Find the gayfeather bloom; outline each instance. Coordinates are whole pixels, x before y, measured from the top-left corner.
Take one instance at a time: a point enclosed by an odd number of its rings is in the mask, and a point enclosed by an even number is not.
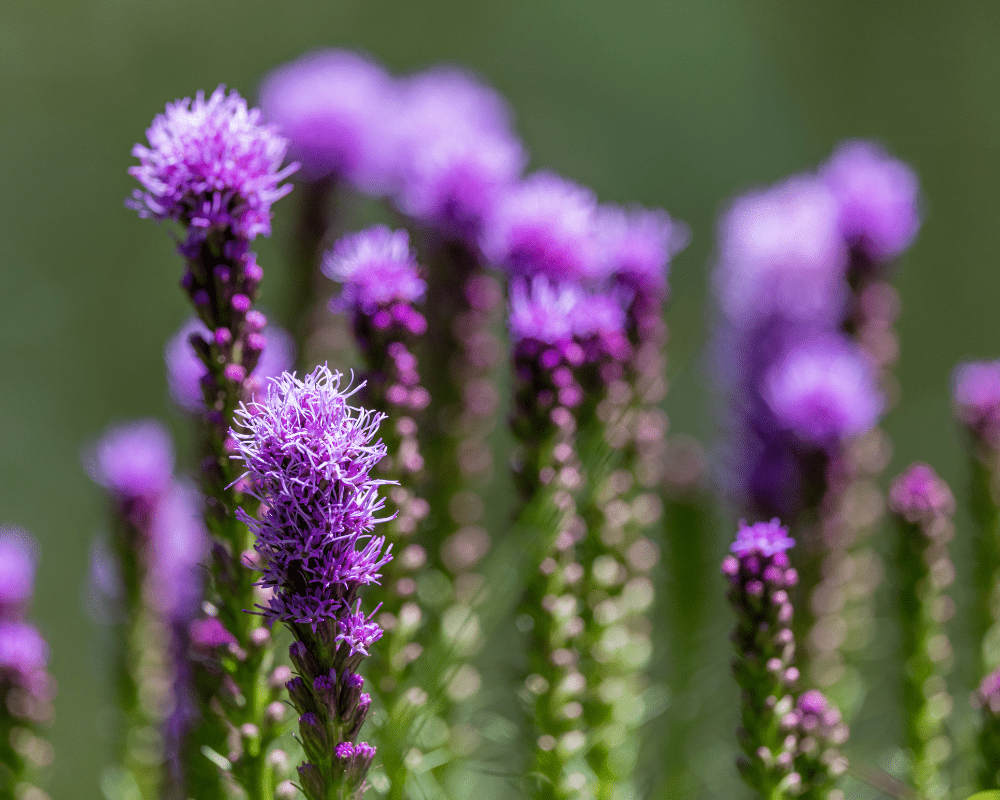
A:
[[[881,412],[883,403],[870,368],[859,350],[846,339],[838,336],[812,338],[795,347],[773,366],[764,377],[763,394],[779,426],[792,432],[806,444],[835,451],[846,438],[864,433],[875,425]]]
[[[0,620],[10,620],[23,618],[30,603],[33,593],[37,555],[33,537],[18,528],[8,527],[0,527]]]
[[[403,84],[403,107],[398,129],[395,162],[395,200],[401,211],[423,223],[474,245],[486,220],[505,189],[517,180],[526,162],[525,151],[512,129],[510,109],[500,95],[467,73],[451,68],[437,68],[412,77]]]
[[[391,230],[385,226],[377,225],[363,231],[341,238],[323,260],[323,271],[329,278],[343,283],[343,291],[335,303],[336,310],[358,309],[367,315],[374,315],[380,307],[395,300],[411,303],[422,301],[426,291],[426,283],[419,275],[419,267],[410,246],[408,233],[404,230]]]
[[[841,143],[820,170],[820,178],[833,194],[839,208],[839,226],[844,239],[871,264],[884,263],[896,257],[909,247],[916,235],[921,223],[919,185],[916,175],[908,165],[891,157],[878,144],[860,140],[850,140]]]
[[[147,133],[150,147],[137,144],[131,153],[140,160],[140,165],[129,168],[129,173],[142,184],[143,189],[135,190],[129,204],[142,217],[176,220],[203,235],[213,228],[230,228],[240,237],[251,240],[260,234],[270,235],[270,205],[291,190],[291,185],[278,185],[298,167],[292,164],[281,170],[288,143],[272,128],[261,123],[259,109],[249,109],[244,99],[235,90],[226,95],[225,87],[219,86],[207,100],[201,91],[192,102],[189,97],[168,105],[164,114],[157,115]]]
[[[602,278],[600,252],[595,224],[597,205],[593,192],[551,172],[542,171],[528,177],[508,190],[498,204],[482,235],[481,245],[488,262],[504,267],[510,274],[522,276],[544,275],[555,281],[570,280],[582,281]]]
[[[314,181],[328,177],[345,179],[366,191],[379,194],[385,188],[389,170],[393,125],[398,119],[398,91],[393,80],[379,64],[360,54],[343,50],[327,49],[309,53],[269,74],[260,88],[260,108],[265,119],[276,125],[288,139],[290,156],[301,162],[304,179]]]
[[[636,206],[625,208],[611,204],[604,204],[597,208],[596,225],[604,271],[638,292],[665,294],[671,258],[686,246],[690,238],[690,230],[685,224],[673,220],[663,209],[647,209]]]
[[[267,506],[259,521],[240,510],[238,515],[255,532],[262,568],[261,585],[274,591],[265,612],[268,618],[317,626],[323,620],[342,617],[360,586],[379,582],[379,569],[391,559],[383,537],[371,535],[385,500],[377,495],[382,481],[370,478],[370,472],[387,451],[381,441],[373,441],[383,415],[347,405],[353,391],[341,389],[341,375],[322,365],[301,380],[287,373],[271,381],[264,398],[241,406],[236,416],[243,429],[233,431],[237,456],[245,462],[250,493]]]
[[[955,368],[952,377],[952,392],[956,415],[972,432],[975,436],[989,442],[1000,443],[1000,361],[974,361],[961,364]]]

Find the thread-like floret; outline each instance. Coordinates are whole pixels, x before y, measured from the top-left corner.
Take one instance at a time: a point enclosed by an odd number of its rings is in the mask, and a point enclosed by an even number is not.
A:
[[[324,257],[322,269],[327,276],[344,284],[342,292],[335,302],[337,309],[359,308],[369,315],[374,314],[380,306],[396,300],[414,303],[421,301],[426,291],[426,283],[419,275],[419,267],[410,245],[408,232],[404,230],[392,230],[382,225],[377,225],[363,231],[341,238]]]
[[[741,557],[756,551],[765,556],[770,556],[786,551],[794,545],[794,540],[789,537],[787,527],[782,526],[778,517],[766,522],[762,521],[749,525],[744,521],[740,521],[735,542],[730,547],[731,552]]]

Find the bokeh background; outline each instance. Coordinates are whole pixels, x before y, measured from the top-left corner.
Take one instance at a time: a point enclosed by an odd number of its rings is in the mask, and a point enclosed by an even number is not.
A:
[[[917,170],[925,193],[926,223],[899,273],[902,400],[886,423],[896,449],[889,476],[917,457],[932,462],[962,496],[965,474],[962,441],[949,415],[949,370],[962,358],[1000,355],[1000,5],[994,0],[614,0],[86,0],[0,0],[0,486],[0,523],[25,526],[42,546],[35,615],[52,644],[52,666],[59,685],[53,741],[57,753],[49,788],[54,798],[98,799],[98,774],[109,758],[108,669],[100,628],[88,617],[86,581],[90,544],[103,525],[103,501],[80,467],[80,450],[111,421],[154,414],[169,419],[180,434],[184,424],[169,408],[161,355],[164,341],[188,313],[177,284],[181,270],[167,233],[123,208],[132,187],[130,149],[167,101],[224,83],[252,98],[268,70],[317,46],[365,48],[396,73],[450,61],[475,69],[509,98],[535,168],[547,166],[594,188],[602,200],[658,205],[691,224],[693,242],[673,263],[668,411],[673,428],[710,441],[713,430],[701,353],[706,329],[706,277],[719,205],[737,192],[817,165],[843,137],[874,137]],[[282,317],[283,241],[293,204],[278,203],[275,236],[258,247],[265,274],[263,305]],[[732,788],[731,743],[702,756]],[[956,551],[964,564],[966,518],[960,516]],[[724,639],[730,620],[723,615],[707,634]],[[860,733],[876,740],[892,733],[871,724]]]

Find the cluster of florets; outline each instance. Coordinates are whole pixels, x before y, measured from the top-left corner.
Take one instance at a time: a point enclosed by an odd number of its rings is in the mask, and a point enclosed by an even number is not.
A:
[[[910,523],[930,524],[943,517],[949,517],[954,513],[956,506],[955,498],[950,488],[928,464],[918,463],[911,466],[891,484],[889,495],[889,504],[892,511]]]
[[[975,437],[994,448],[1000,447],[1000,361],[974,361],[961,364],[955,369],[952,378],[952,392],[955,411],[960,421],[966,425]]]
[[[128,170],[142,185],[144,189],[135,191],[130,204],[142,217],[179,220],[199,239],[212,229],[229,228],[239,237],[250,241],[259,234],[270,235],[270,205],[291,190],[291,186],[278,184],[296,169],[296,164],[281,168],[288,145],[272,126],[262,125],[259,110],[248,108],[244,99],[234,90],[227,95],[224,87],[220,85],[207,100],[200,91],[192,102],[189,97],[168,105],[164,114],[157,115],[147,133],[149,147],[137,144],[132,151],[141,164]]]
[[[674,220],[663,209],[647,209],[640,207],[625,208],[611,204],[604,204],[597,209],[596,228],[600,253],[600,261],[614,278],[636,292],[662,295],[666,290],[669,264],[672,257],[687,245],[691,234],[687,226]]]
[[[919,226],[918,191],[910,169],[870,143],[852,142],[837,151],[817,174],[798,175],[779,185],[738,198],[721,220],[714,287],[721,318],[713,348],[717,377],[728,402],[728,441],[724,466],[731,489],[745,505],[761,513],[797,514],[803,497],[813,498],[823,459],[836,459],[848,439],[864,433],[876,424],[886,404],[877,386],[876,359],[845,333],[867,302],[865,291],[883,268],[911,242]],[[852,290],[860,294],[852,306]]]
[[[412,304],[422,300],[426,291],[426,282],[419,276],[419,266],[409,241],[409,234],[404,230],[391,230],[385,226],[377,225],[363,231],[339,239],[332,250],[326,253],[322,267],[324,274],[344,285],[341,294],[334,302],[334,310],[355,310],[372,317],[394,301]]]
[[[240,511],[239,516],[258,536],[255,547],[261,558],[262,586],[274,590],[266,611],[267,617],[317,626],[324,619],[343,618],[359,587],[379,581],[379,569],[391,559],[383,537],[371,535],[385,500],[377,495],[382,481],[370,478],[370,472],[387,451],[381,441],[373,441],[383,415],[347,404],[354,391],[341,389],[341,375],[323,365],[301,379],[287,373],[271,381],[264,398],[241,406],[236,415],[240,429],[233,431],[237,456],[245,462],[249,493],[267,505],[259,521]]]

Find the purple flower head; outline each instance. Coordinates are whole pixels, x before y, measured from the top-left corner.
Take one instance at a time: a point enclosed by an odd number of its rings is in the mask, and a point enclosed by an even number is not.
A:
[[[336,637],[336,641],[342,641],[348,645],[351,654],[358,653],[368,657],[370,647],[383,636],[383,630],[377,623],[371,620],[371,615],[366,618],[360,608],[360,599],[354,612],[344,615],[338,622],[339,631]]]
[[[755,552],[765,556],[770,556],[784,552],[794,545],[794,540],[789,537],[787,527],[782,526],[778,518],[774,518],[769,522],[759,522],[749,525],[744,521],[740,521],[736,539],[730,548],[732,553],[741,558],[748,556]]]
[[[868,364],[858,349],[841,336],[811,338],[795,347],[772,367],[765,376],[762,392],[778,423],[809,445],[829,448],[836,447],[847,437],[864,433],[875,425],[884,404]]]
[[[92,479],[107,490],[120,502],[141,501],[153,504],[169,486],[172,476],[174,459],[171,435],[161,423],[153,419],[144,419],[134,422],[110,427],[92,448],[86,451],[83,459],[85,468]]]
[[[45,681],[45,671],[48,660],[48,645],[34,626],[20,622],[1,621],[0,626],[0,680],[9,680],[31,690],[37,689]]]
[[[395,300],[416,303],[423,299],[427,285],[419,275],[419,267],[409,243],[409,236],[406,230],[391,230],[385,226],[377,225],[360,232],[342,237],[324,257],[322,267],[324,274],[343,284],[342,294],[333,302],[337,310],[360,308],[366,315],[374,314],[380,306]]]
[[[816,716],[822,715],[830,705],[825,695],[821,691],[814,689],[809,689],[799,699],[797,705],[798,710],[804,714]]]
[[[921,222],[919,183],[913,170],[902,162],[891,157],[876,143],[852,140],[841,143],[820,171],[820,177],[833,194],[839,207],[839,223],[842,234],[852,247],[857,247],[876,263],[891,260],[908,248],[917,234]]]
[[[258,538],[255,548],[263,560],[261,585],[274,590],[267,613],[270,618],[316,625],[323,619],[341,616],[343,604],[362,585],[379,582],[379,569],[391,559],[383,538],[370,534],[385,503],[376,491],[385,481],[371,479],[370,472],[387,451],[381,440],[373,441],[383,416],[347,404],[353,391],[340,389],[341,375],[321,365],[303,379],[287,373],[271,381],[264,399],[241,405],[236,416],[242,430],[232,430],[237,456],[244,461],[251,493],[268,506],[262,520],[254,520],[240,510],[239,517],[251,527]]]
[[[799,176],[770,189],[745,195],[734,202],[722,220],[719,233],[719,261],[714,274],[715,290],[721,310],[732,325],[739,329],[755,328],[773,317],[814,325],[839,325],[846,300],[847,286],[845,278],[846,250],[838,225],[838,210],[834,197],[822,183],[808,176]]]
[[[237,237],[251,240],[260,234],[270,235],[270,206],[291,190],[291,185],[278,185],[298,167],[294,164],[280,170],[288,144],[273,127],[261,123],[259,109],[249,109],[244,99],[235,90],[227,94],[221,85],[207,100],[200,91],[193,102],[187,98],[168,105],[164,114],[157,115],[147,133],[150,148],[137,144],[131,153],[141,162],[128,170],[142,185],[143,189],[135,191],[128,204],[143,217],[177,220],[196,229],[231,228]]]
[[[511,188],[500,201],[484,231],[481,244],[485,257],[494,264],[504,266],[512,275],[531,276],[538,274],[545,275],[554,280],[584,280],[601,278],[601,264],[595,220],[597,205],[593,192],[551,172],[543,171],[530,176]]]
[[[199,606],[202,598],[202,559],[207,550],[208,536],[201,517],[202,500],[195,486],[184,482],[175,482],[163,497],[154,514],[150,539],[149,572],[152,601],[157,612],[167,619],[184,619],[192,616]]]
[[[941,479],[928,464],[917,463],[912,465],[901,475],[894,480],[890,488],[889,501],[891,510],[912,523],[932,521],[937,518],[951,516],[955,510],[955,498],[946,482]]]
[[[0,619],[15,620],[23,618],[33,594],[37,554],[37,550],[34,539],[27,532],[11,527],[0,527]]]
[[[263,82],[260,92],[260,105],[264,118],[275,125],[288,138],[290,155],[301,163],[306,180],[317,180],[328,176],[345,178],[365,191],[379,195],[385,190],[391,144],[391,127],[398,118],[398,91],[394,81],[380,65],[360,54],[348,51],[328,49],[310,53],[273,71]]]
[[[594,336],[608,336],[624,331],[625,317],[621,301],[615,294],[590,293],[573,282],[555,283],[540,275],[530,280],[516,279],[511,283],[509,323],[512,340],[534,339],[549,344],[558,344]]]
[[[207,341],[213,336],[199,319],[192,317],[186,321],[165,346],[164,355],[166,365],[169,391],[175,403],[184,410],[195,414],[204,412],[204,399],[202,389],[202,381],[208,373],[204,363],[196,354],[189,341],[192,334],[198,333]],[[282,328],[271,325],[266,330],[266,342],[247,385],[251,390],[262,385],[267,378],[276,377],[293,366],[296,352],[294,340],[290,334]]]
[[[665,291],[671,258],[689,244],[690,230],[685,224],[672,220],[663,209],[628,208],[607,204],[598,207],[596,221],[604,271],[632,287],[660,291]]]
[[[399,125],[396,159],[396,201],[403,212],[416,219],[474,243],[485,219],[489,216],[502,191],[517,180],[526,162],[526,153],[511,127],[509,106],[497,93],[466,72],[450,68],[439,68],[413,76],[404,86],[404,106]]]
[[[1000,361],[975,361],[961,364],[955,369],[952,378],[952,390],[954,406],[959,419],[979,436],[986,436],[993,438],[1000,423]]]

